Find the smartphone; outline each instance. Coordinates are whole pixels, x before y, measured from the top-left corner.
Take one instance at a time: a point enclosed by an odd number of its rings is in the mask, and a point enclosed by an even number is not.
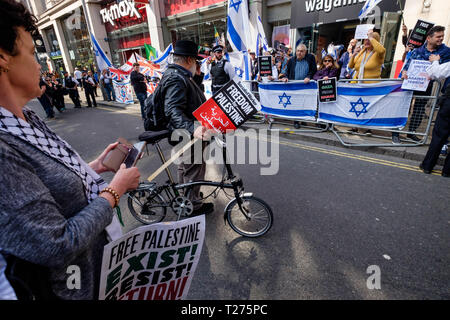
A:
[[[133,145],[123,163],[127,166],[125,167],[128,168],[132,167],[136,165],[138,160],[142,157],[145,144],[145,142],[140,142]]]

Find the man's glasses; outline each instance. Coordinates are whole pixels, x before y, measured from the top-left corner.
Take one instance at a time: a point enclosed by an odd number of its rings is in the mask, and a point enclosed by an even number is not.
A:
[[[324,60],[324,62],[332,62],[332,60]]]

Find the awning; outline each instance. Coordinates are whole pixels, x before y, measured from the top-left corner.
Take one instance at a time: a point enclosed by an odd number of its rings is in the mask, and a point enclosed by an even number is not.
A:
[[[291,18],[291,28],[297,28],[310,27],[315,23],[332,23],[341,21],[358,19],[358,15],[366,0],[298,0],[292,1]],[[401,10],[398,2],[401,1],[401,8],[404,8],[405,0],[383,0],[378,6],[381,10],[381,15],[385,12],[395,12]]]

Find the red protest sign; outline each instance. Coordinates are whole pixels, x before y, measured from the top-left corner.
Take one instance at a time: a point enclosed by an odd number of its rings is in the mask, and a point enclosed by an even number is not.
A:
[[[216,131],[222,132],[226,132],[226,130],[235,130],[236,128],[227,116],[220,108],[214,99],[210,98],[196,110],[193,114],[196,119],[201,122],[203,126]]]
[[[224,133],[228,130],[235,130],[260,109],[259,103],[253,95],[243,86],[241,82],[236,83],[233,80],[228,83],[212,97],[193,112],[193,115],[203,126],[218,132]]]

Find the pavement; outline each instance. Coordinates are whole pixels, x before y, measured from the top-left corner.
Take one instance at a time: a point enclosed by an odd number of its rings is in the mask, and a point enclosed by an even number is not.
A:
[[[419,162],[422,161],[428,149],[431,138],[431,129],[425,145],[413,146],[406,146],[412,144],[412,141],[406,138],[406,134],[400,134],[401,145],[394,145],[391,140],[390,132],[378,132],[379,136],[370,136],[358,134],[350,134],[346,132],[350,127],[337,126],[336,129],[341,138],[345,143],[352,144],[381,144],[385,146],[344,146],[334,132],[329,130],[323,131],[316,127],[314,123],[306,123],[308,126],[303,126],[296,130],[293,125],[293,121],[287,121],[283,120],[272,125],[272,130],[279,130],[281,135],[287,139],[298,140],[350,149],[363,151],[376,154],[380,154]],[[134,104],[124,104],[113,101],[103,101],[100,96],[97,102],[100,105],[122,109],[133,109],[140,110],[139,102],[135,99]],[[269,123],[247,122],[244,126],[245,128],[264,129],[269,129]],[[441,155],[438,160],[437,166],[443,166],[445,156]]]

